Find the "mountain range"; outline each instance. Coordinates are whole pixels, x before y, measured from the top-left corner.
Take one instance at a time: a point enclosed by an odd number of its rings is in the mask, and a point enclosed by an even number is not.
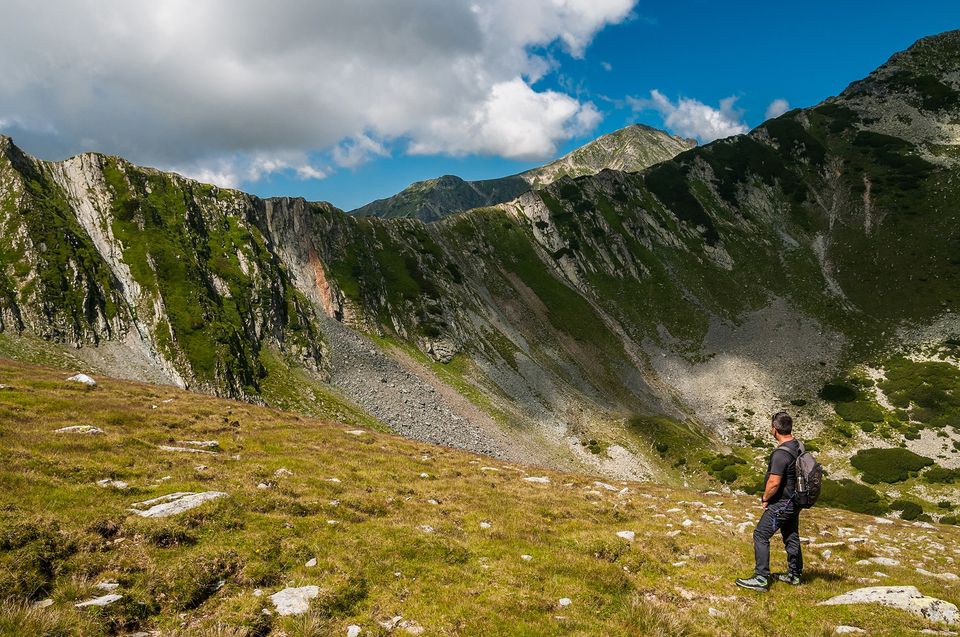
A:
[[[636,172],[655,164],[672,158],[679,153],[696,145],[696,140],[680,138],[647,126],[635,124],[601,137],[548,164],[508,177],[475,181],[467,181],[451,175],[414,183],[396,195],[369,203],[349,212],[354,215],[390,218],[401,217],[414,217],[429,222],[460,211],[508,202],[530,190],[543,187],[564,176],[573,178],[597,173],[604,169]]]
[[[0,355],[40,362],[51,362],[338,418],[354,412],[410,437],[560,468],[585,468],[618,477],[683,476],[682,449],[748,447],[768,430],[763,415],[789,405],[840,476],[851,474],[848,445],[903,445],[929,454],[934,419],[927,404],[951,405],[952,386],[923,381],[941,394],[895,403],[878,389],[903,362],[955,364],[960,332],[955,308],[960,299],[960,145],[960,31],[923,39],[838,95],[810,108],[793,110],[741,135],[693,148],[690,142],[641,127],[628,127],[531,173],[481,183],[441,177],[347,214],[326,203],[286,198],[263,199],[90,152],[56,163],[33,159],[7,138],[0,138]],[[831,387],[851,392],[843,401]]]

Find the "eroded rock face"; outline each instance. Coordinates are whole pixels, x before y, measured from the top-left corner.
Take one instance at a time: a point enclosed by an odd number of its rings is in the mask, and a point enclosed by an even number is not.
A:
[[[270,598],[273,603],[278,614],[282,616],[293,615],[299,615],[305,613],[309,610],[310,601],[319,595],[319,587],[314,585],[307,586],[288,588],[282,590],[270,596]]]
[[[195,508],[208,501],[229,496],[226,492],[210,491],[201,493],[179,492],[162,496],[134,504],[134,507],[127,510],[142,517],[153,518],[161,518],[179,514]]]
[[[931,621],[952,624],[960,623],[960,614],[956,605],[939,599],[924,595],[915,586],[876,586],[857,589],[822,602],[818,605],[875,604],[900,609],[925,618]]]

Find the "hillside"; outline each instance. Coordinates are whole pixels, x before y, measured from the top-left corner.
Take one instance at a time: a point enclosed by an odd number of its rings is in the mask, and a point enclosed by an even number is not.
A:
[[[585,474],[566,474],[423,444],[371,430],[158,386],[100,378],[96,388],[64,380],[68,373],[0,359],[0,599],[0,633],[12,635],[110,635],[146,631],[152,635],[346,635],[353,625],[362,635],[832,635],[838,625],[854,626],[876,636],[949,629],[949,624],[878,605],[816,606],[822,601],[865,585],[911,585],[950,604],[960,600],[957,575],[959,529],[817,508],[803,516],[807,582],[795,590],[779,584],[766,596],[734,588],[732,578],[750,571],[750,525],[759,513],[755,498],[737,495],[693,471],[690,489],[618,481],[612,484]],[[210,499],[189,510],[156,519],[136,514],[165,503],[164,495],[203,494]],[[280,616],[271,596],[289,587],[309,587],[303,615]],[[97,427],[102,433],[57,432],[64,427]],[[106,606],[74,606],[107,595]],[[956,607],[939,606],[944,618],[956,617]],[[782,551],[774,548],[774,569],[783,567]]]
[[[53,163],[32,159],[4,137],[0,143],[0,355],[133,379],[168,384],[339,420],[346,414],[415,439],[463,448],[501,458],[621,478],[678,481],[688,449],[753,457],[764,443],[768,414],[786,406],[798,416],[837,479],[871,482],[851,460],[859,450],[908,450],[935,464],[939,483],[906,472],[903,479],[874,482],[890,502],[903,498],[933,514],[940,500],[955,500],[960,459],[957,292],[960,288],[958,142],[960,138],[960,31],[923,39],[836,97],[809,109],[796,109],[745,134],[686,151],[639,173],[613,171],[559,180],[511,201],[438,220],[355,218],[327,204],[293,199],[260,199],[92,153]],[[734,487],[753,488],[753,474],[733,472]]]
[[[453,175],[449,175],[414,183],[396,195],[375,201],[349,212],[353,215],[389,218],[412,217],[431,222],[460,211],[508,202],[533,188],[540,188],[564,176],[573,178],[597,173],[605,169],[634,172],[672,158],[679,153],[695,146],[695,141],[680,138],[643,125],[633,125],[602,136],[558,159],[547,164],[516,175],[488,180],[467,181]]]

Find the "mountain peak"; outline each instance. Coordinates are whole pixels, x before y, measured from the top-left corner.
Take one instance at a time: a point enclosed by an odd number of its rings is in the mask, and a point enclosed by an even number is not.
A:
[[[533,188],[540,188],[562,177],[576,177],[598,173],[605,169],[635,172],[671,158],[697,145],[695,140],[681,138],[642,124],[631,124],[625,128],[603,135],[560,158],[545,165],[519,174],[501,178],[468,182],[455,175],[447,175],[414,183],[394,196],[372,202],[350,212],[362,216],[397,217],[416,217],[429,222],[463,210],[506,202]]]

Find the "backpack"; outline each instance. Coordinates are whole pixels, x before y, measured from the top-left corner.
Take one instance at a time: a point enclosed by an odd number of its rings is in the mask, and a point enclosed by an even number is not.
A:
[[[795,458],[796,482],[793,500],[798,508],[803,509],[813,507],[820,495],[823,479],[823,470],[822,466],[811,453],[806,451],[803,443],[798,441],[800,451],[799,455],[793,454],[788,448],[778,447]]]

